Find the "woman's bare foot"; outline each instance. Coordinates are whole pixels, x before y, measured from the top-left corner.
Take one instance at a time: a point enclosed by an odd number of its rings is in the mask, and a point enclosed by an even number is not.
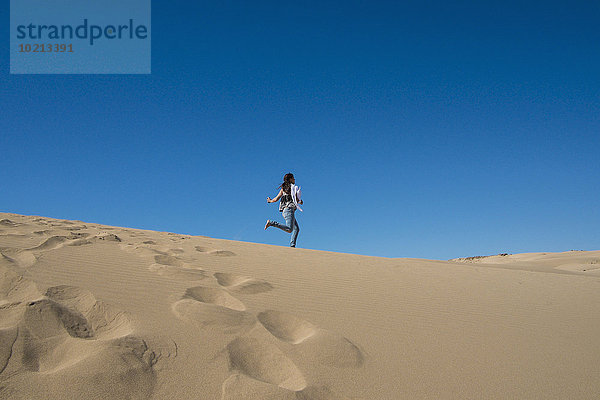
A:
[[[265,230],[269,227],[271,226],[271,221],[269,220],[267,220],[265,225],[264,230]]]

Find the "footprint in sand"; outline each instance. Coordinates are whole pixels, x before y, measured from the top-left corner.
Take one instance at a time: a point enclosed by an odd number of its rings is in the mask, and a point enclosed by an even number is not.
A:
[[[212,249],[200,246],[195,246],[196,251],[210,255],[217,256],[225,257],[234,256],[237,254],[233,252],[225,250]]]
[[[290,314],[272,310],[259,313],[257,317],[260,323],[274,336],[283,341],[297,345],[302,344],[302,352],[323,364],[343,368],[357,368],[362,366],[364,362],[364,357],[360,349],[356,345],[346,338],[342,336],[324,329],[319,328],[309,322]]]
[[[256,318],[251,313],[244,311],[239,311],[208,303],[200,302],[190,298],[180,300],[174,303],[172,307],[173,313],[180,319],[204,329],[210,329],[215,328],[226,334],[240,334],[247,331],[256,325]]]
[[[133,253],[143,258],[149,259],[154,262],[148,266],[149,270],[157,273],[162,276],[174,279],[190,281],[206,279],[206,274],[203,269],[196,266],[185,261],[175,254],[181,255],[185,250],[178,248],[161,250],[151,247],[157,243],[148,239],[142,243],[146,244],[142,246],[133,244],[122,244],[121,247],[125,251]]]
[[[45,295],[50,300],[41,300],[42,302],[46,301],[53,302],[46,307],[57,312],[70,335],[76,337],[81,337],[80,335],[87,337],[103,340],[111,339],[128,335],[133,331],[129,318],[126,314],[117,310],[103,302],[96,300],[92,293],[87,290],[77,287],[63,285],[49,288]]]
[[[193,267],[178,258],[168,254],[158,254],[154,256],[155,264],[150,265],[149,269],[156,272],[160,275],[185,280],[201,280],[207,277],[203,269]]]
[[[55,249],[63,246],[65,242],[66,242],[70,239],[65,236],[52,236],[37,246],[27,249],[28,250],[33,252],[46,251]]]
[[[71,232],[68,236],[60,235],[53,236],[45,240],[40,244],[34,247],[29,248],[22,250],[18,250],[21,252],[31,252],[38,256],[43,252],[57,249],[67,245],[72,246],[79,246],[89,244],[96,242],[121,242],[121,239],[117,236],[113,234],[107,234],[94,236],[89,238],[90,233]],[[46,231],[38,231],[42,233]]]
[[[27,268],[33,265],[37,260],[36,256],[30,251],[13,248],[2,248],[0,251],[0,258],[3,262],[8,263],[21,268]]]
[[[25,278],[18,273],[18,267],[12,262],[0,259],[0,329],[11,328],[16,326],[21,319],[25,309],[25,302],[42,297],[35,283]]]
[[[273,286],[269,283],[265,281],[252,278],[245,276],[228,273],[215,273],[214,275],[219,285],[227,289],[227,290],[247,294],[256,294],[266,292],[272,290]]]
[[[268,282],[241,275],[226,273],[215,273],[214,276],[221,288],[198,286],[187,289],[182,299],[173,305],[173,311],[181,319],[196,323],[203,327],[214,327],[225,329],[225,333],[239,335],[226,346],[230,369],[234,372],[222,385],[222,400],[236,399],[253,396],[263,399],[341,400],[348,398],[335,392],[324,386],[308,386],[302,373],[289,357],[276,344],[277,340],[292,344],[298,353],[321,364],[338,368],[360,368],[364,362],[364,357],[360,349],[348,339],[340,335],[321,328],[292,314],[271,310],[260,312],[255,316],[247,311],[245,306],[228,292],[233,291],[249,293],[259,293],[273,289]],[[257,327],[264,326],[263,337]]]
[[[242,373],[234,373],[227,378],[222,386],[222,395],[221,400],[237,400],[247,398],[257,398],[263,400],[350,400],[350,398],[334,392],[327,387],[321,386],[309,386],[299,391],[290,390],[252,378]]]
[[[199,286],[188,288],[185,293],[184,298],[193,299],[200,302],[217,305],[223,307],[238,311],[245,311],[246,309],[245,305],[226,291],[219,288],[214,288]]]
[[[57,249],[66,245],[71,245],[73,244],[78,245],[78,241],[86,240],[89,235],[88,233],[71,232],[68,236],[59,235],[53,236],[45,240],[40,244],[34,247],[29,248],[24,250],[37,253],[41,252],[46,251]],[[102,236],[96,236],[90,239],[92,240],[115,241],[121,241],[114,235],[106,235]]]
[[[60,380],[67,379],[66,384],[56,388],[54,392],[57,398],[71,398],[73,393],[93,393],[101,398],[150,398],[156,381],[156,375],[153,368],[157,360],[157,355],[142,338],[131,336],[126,336],[102,343],[93,340],[74,338],[63,332],[53,337],[39,338],[30,333],[28,325],[24,323],[19,329],[14,339],[9,336],[4,340],[0,337],[0,342],[9,342],[7,349],[11,352],[3,373],[11,379],[3,383],[3,388],[15,398],[31,398],[28,388],[32,385],[43,385],[50,380],[56,379]]]
[[[303,390],[306,386],[306,382],[302,373],[292,361],[275,345],[266,341],[251,337],[238,337],[227,345],[227,351],[229,359],[230,368],[259,381],[276,385],[282,388],[294,391]]]
[[[130,336],[133,330],[128,317],[123,313],[96,299],[88,290],[72,286],[58,286],[49,288],[43,297],[36,295],[37,299],[26,303],[18,303],[22,308],[19,318],[13,321],[13,326],[0,329],[0,369],[9,370],[9,376],[29,371],[48,374],[55,373],[80,363],[92,363],[96,360],[114,362],[114,370],[131,371],[146,371],[149,378],[153,375],[150,369],[153,364],[156,353],[150,350],[142,339]]]
[[[236,399],[250,397],[266,399],[327,400],[349,400],[344,395],[334,392],[326,386],[308,386],[302,373],[288,356],[273,341],[279,340],[292,344],[299,354],[318,363],[338,368],[357,368],[362,366],[364,362],[363,354],[358,347],[345,337],[321,328],[292,314],[271,310],[257,313],[257,321],[265,328],[263,337],[258,329],[247,330],[248,335],[238,337],[226,346],[230,369],[233,373],[222,385],[222,400]],[[236,286],[246,281],[247,277],[219,273],[215,275],[220,285]]]
[[[184,267],[185,263],[180,259],[171,255],[167,254],[159,254],[154,256],[155,263],[162,265],[180,267]]]
[[[294,344],[302,343],[304,341],[317,333],[318,328],[312,324],[300,318],[294,316],[290,314],[271,310],[259,313],[257,317],[260,323],[274,336],[281,340]]]
[[[364,362],[364,356],[361,350],[353,343],[348,339],[336,333],[320,329],[312,338],[301,344],[303,352],[324,365],[340,368],[359,368],[363,366]]]
[[[156,248],[157,243],[151,240],[142,242],[145,245],[133,244],[129,243],[129,244],[120,246],[125,250],[132,252],[145,257],[155,258],[156,255],[163,256],[155,259],[156,262],[166,265],[182,265],[185,263],[179,256],[183,256],[185,252],[182,248]]]
[[[53,338],[59,336],[66,331],[71,337],[85,339],[93,337],[94,333],[91,325],[85,317],[80,313],[64,306],[49,299],[41,299],[28,303],[24,315],[24,322],[28,332],[32,337],[44,339]]]
[[[116,235],[112,234],[108,234],[96,235],[89,238],[90,234],[84,233],[71,232],[69,239],[75,239],[65,245],[72,246],[79,246],[105,242],[113,242],[120,243],[122,240]]]
[[[16,341],[19,330],[18,326],[22,323],[26,310],[26,302],[41,297],[41,293],[37,289],[35,283],[24,278],[15,272],[18,268],[13,261],[3,256],[0,260],[0,374],[5,370],[13,353],[13,348]]]
[[[176,267],[165,265],[157,264],[153,264],[147,268],[150,270],[157,273],[162,276],[175,279],[190,281],[198,280],[202,280],[207,277],[205,271],[201,269],[195,268]]]
[[[19,323],[22,319],[25,311],[26,303],[22,302],[11,302],[7,303],[0,303],[0,330],[11,329],[15,328]]]
[[[41,255],[45,252],[58,249],[64,246],[79,246],[93,243],[98,241],[105,242],[120,242],[120,239],[115,235],[110,234],[97,236],[90,238],[88,233],[71,232],[68,236],[60,235],[51,236],[36,246],[23,249],[8,247],[0,249],[4,257],[13,261],[23,268],[27,268],[33,265]],[[45,236],[46,231],[39,231],[41,236]]]
[[[17,223],[9,219],[4,219],[0,220],[0,226],[9,227],[17,227],[23,224]]]
[[[18,332],[17,328],[13,328],[9,329],[0,329],[0,375],[4,371],[7,365],[12,354],[12,349],[16,341]]]
[[[148,258],[152,258],[158,254],[163,255],[167,255],[167,252],[161,251],[150,246],[154,245],[142,245],[131,243],[126,244],[122,243],[120,246],[122,250],[135,254],[141,257]]]
[[[264,400],[297,400],[296,392],[282,388],[277,385],[254,379],[242,373],[234,373],[226,379],[222,386],[222,395],[221,400],[236,400],[248,398],[254,398]]]
[[[336,392],[325,386],[308,386],[302,373],[293,362],[275,345],[267,341],[249,337],[239,337],[228,344],[226,349],[228,356],[230,369],[233,373],[223,383],[221,400],[234,400],[246,398],[259,398],[263,400],[350,400],[350,398]]]
[[[244,304],[224,290],[219,288],[213,288],[201,286],[195,286],[187,289],[181,300],[174,303],[172,309],[175,315],[181,319],[198,325],[203,328],[214,327],[221,329],[228,334],[235,334],[246,331],[256,324],[256,318],[250,313],[245,311],[246,308]]]

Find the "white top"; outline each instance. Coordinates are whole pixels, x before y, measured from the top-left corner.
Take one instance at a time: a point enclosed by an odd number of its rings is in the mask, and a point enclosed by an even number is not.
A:
[[[296,184],[292,184],[290,188],[290,192],[292,197],[292,199],[295,205],[298,210],[303,211],[301,207],[299,206],[298,202],[301,198],[301,189],[300,187],[295,185]]]

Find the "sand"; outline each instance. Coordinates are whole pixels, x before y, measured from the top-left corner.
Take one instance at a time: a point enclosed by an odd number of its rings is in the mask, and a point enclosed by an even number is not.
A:
[[[291,399],[314,400],[359,399],[589,399],[600,398],[600,250],[521,254],[446,261],[380,258],[249,243],[30,216],[0,213],[0,399]]]

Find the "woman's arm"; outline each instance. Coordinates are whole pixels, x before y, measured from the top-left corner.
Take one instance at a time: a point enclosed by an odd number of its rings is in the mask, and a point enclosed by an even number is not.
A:
[[[270,203],[276,202],[282,197],[283,193],[283,189],[280,189],[279,193],[277,195],[274,199],[272,199],[269,197],[267,197],[267,202]]]

